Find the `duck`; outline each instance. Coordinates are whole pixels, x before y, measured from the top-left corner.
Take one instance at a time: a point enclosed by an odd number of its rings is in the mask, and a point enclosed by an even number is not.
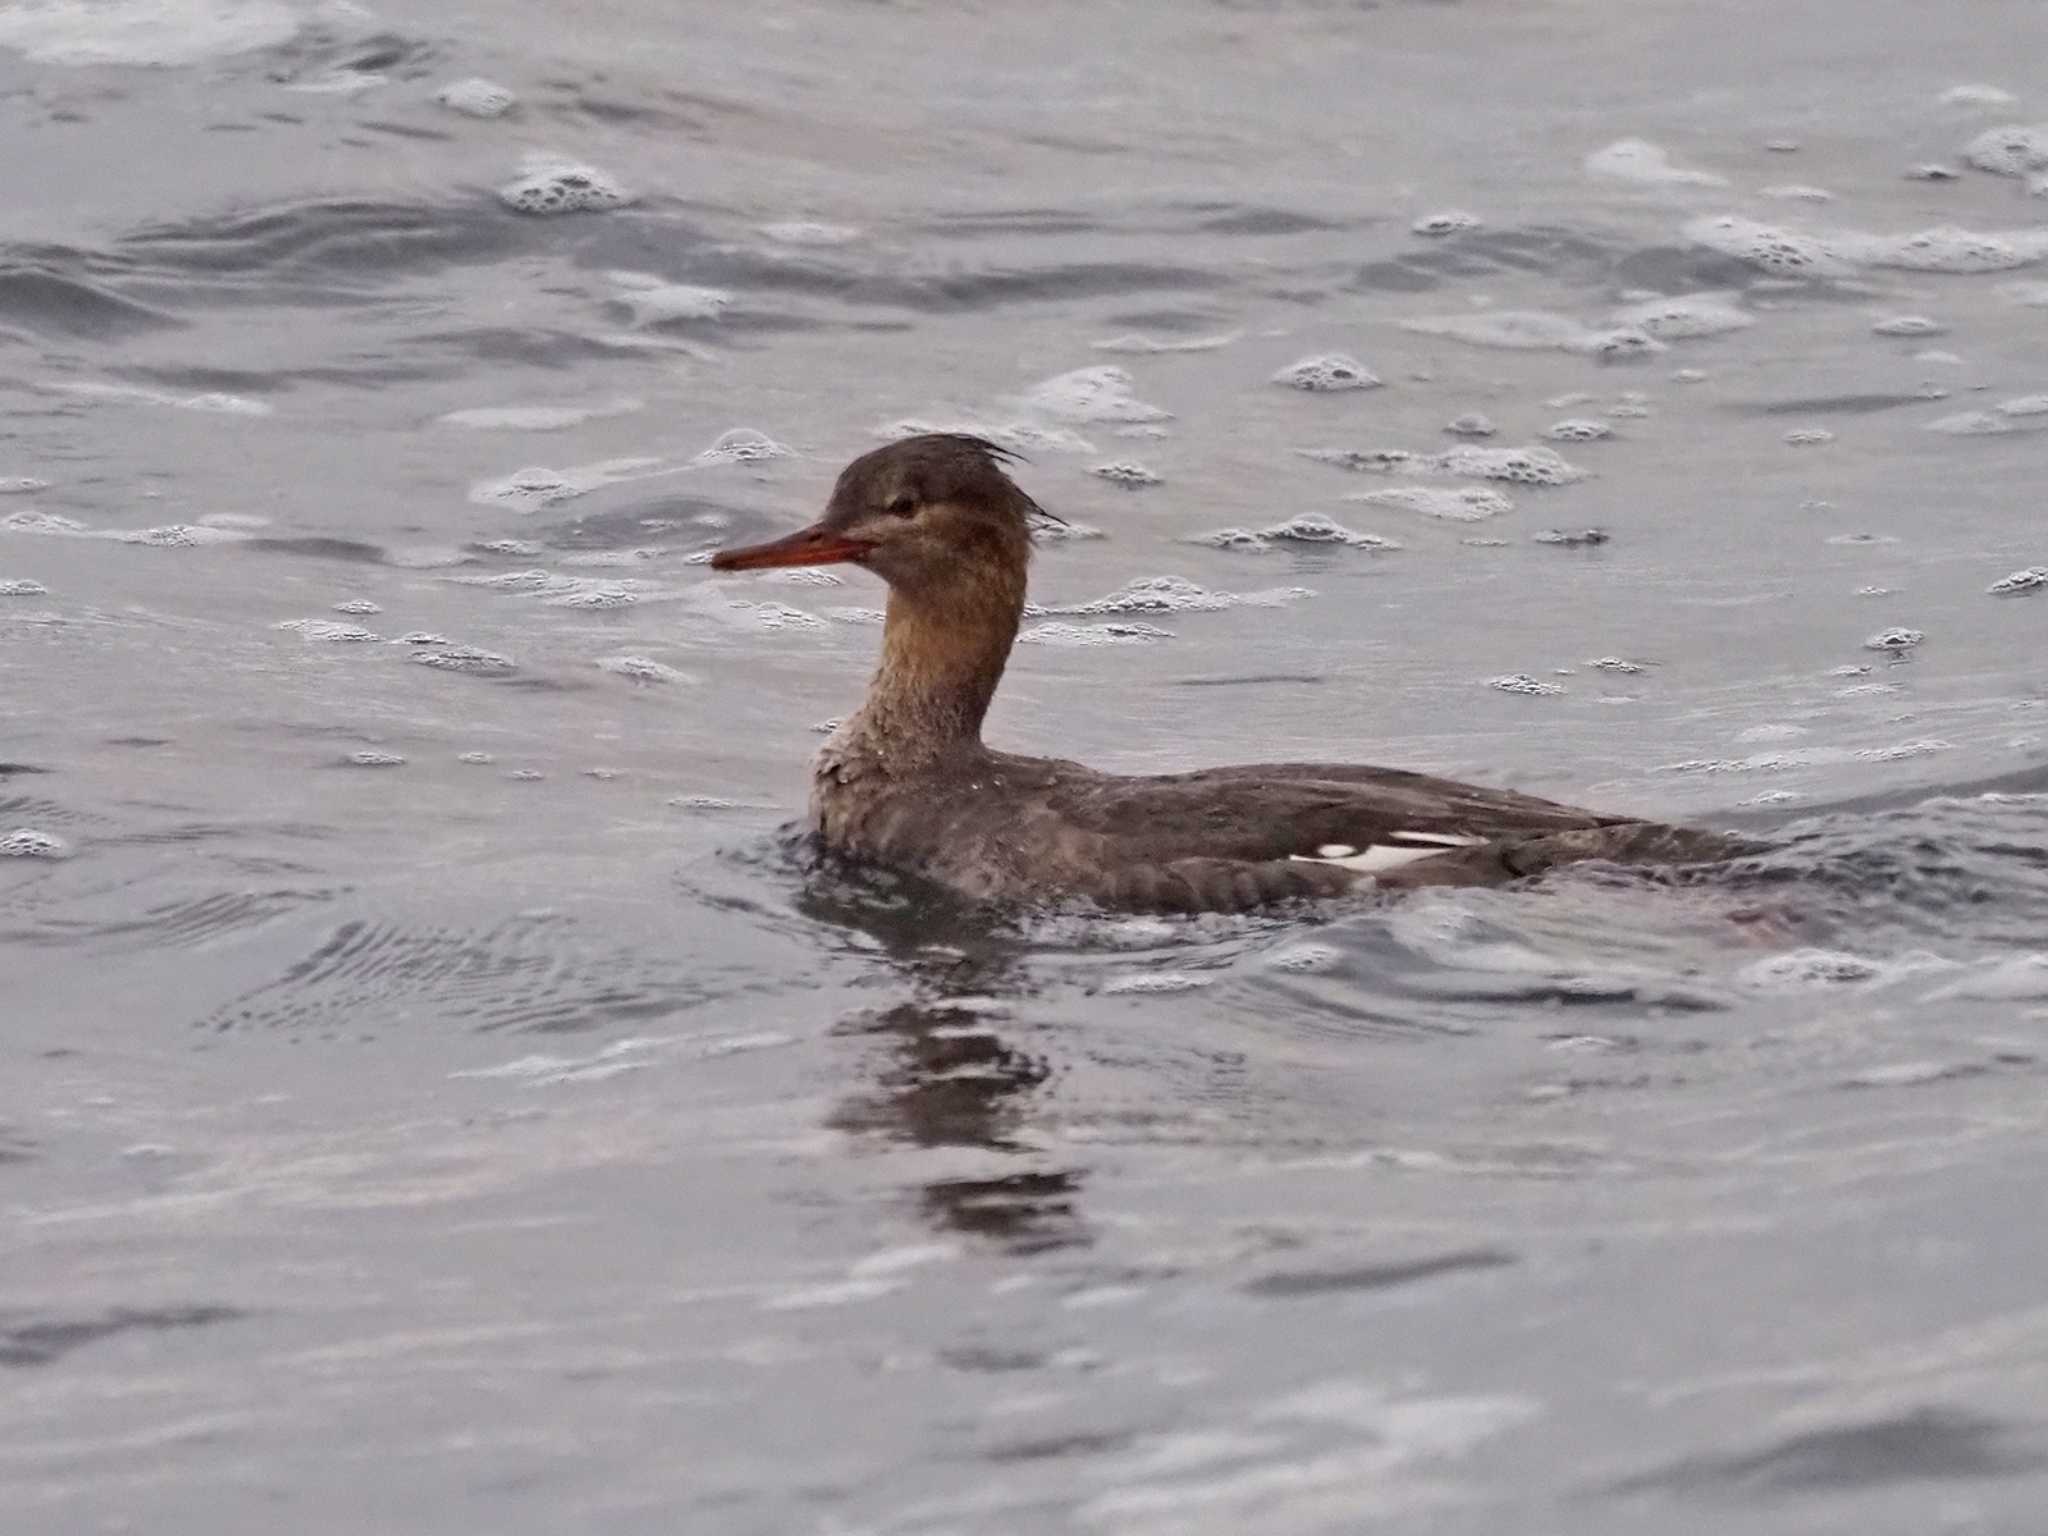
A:
[[[989,747],[982,726],[1008,663],[1025,609],[1035,524],[1058,523],[1010,475],[1019,455],[986,437],[941,431],[904,437],[855,458],[840,472],[819,520],[779,538],[716,551],[709,564],[719,573],[844,564],[871,572],[888,586],[879,662],[861,706],[832,732],[813,764],[808,826],[825,853],[930,880],[972,900],[1018,906],[1077,904],[1118,912],[1244,912],[1291,903],[1426,886],[1505,884],[1583,860],[1669,865],[1728,858],[1738,847],[1721,833],[1596,812],[1524,794],[1390,767],[1306,762],[1258,763],[1155,775],[1125,775]]]

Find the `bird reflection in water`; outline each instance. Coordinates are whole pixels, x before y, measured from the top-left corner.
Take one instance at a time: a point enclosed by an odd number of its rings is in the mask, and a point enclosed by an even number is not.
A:
[[[816,921],[865,933],[910,985],[912,999],[855,1015],[835,1027],[836,1035],[871,1041],[879,1050],[864,1087],[837,1104],[826,1123],[845,1133],[929,1149],[972,1149],[1016,1160],[1017,1166],[982,1177],[940,1177],[922,1184],[918,1203],[925,1217],[941,1230],[999,1243],[1013,1252],[1034,1252],[1084,1244],[1091,1240],[1078,1206],[1084,1170],[1049,1166],[1026,1132],[1036,1098],[1053,1073],[1047,1061],[1002,1036],[1002,998],[1023,996],[1022,943],[987,914],[934,888],[893,876],[843,870],[829,863],[814,870],[798,900],[799,910]]]

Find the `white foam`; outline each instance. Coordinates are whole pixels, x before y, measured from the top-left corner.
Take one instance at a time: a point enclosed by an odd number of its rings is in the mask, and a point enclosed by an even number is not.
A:
[[[1863,643],[1865,649],[1877,651],[1898,652],[1916,647],[1923,643],[1925,636],[1924,631],[1904,626],[1892,626],[1868,637]]]
[[[1989,585],[1986,590],[1989,595],[2007,596],[2048,590],[2048,566],[2034,566],[2015,571]]]
[[[1173,638],[1172,632],[1142,622],[1126,621],[1095,625],[1083,625],[1054,621],[1026,628],[1018,635],[1018,643],[1040,644],[1067,647],[1138,644]]]
[[[1305,357],[1276,371],[1270,378],[1273,383],[1311,392],[1336,392],[1380,387],[1382,380],[1354,358],[1342,352]]]
[[[1819,275],[1845,275],[1853,268],[1821,240],[1797,234],[1736,215],[1720,215],[1693,220],[1684,227],[1684,236],[1698,244],[1744,261],[1775,276],[1803,278]]]
[[[1835,434],[1828,429],[1816,427],[1788,429],[1783,435],[1783,441],[1790,446],[1819,446],[1833,442]]]
[[[1627,305],[1610,312],[1609,321],[1617,327],[1638,329],[1661,341],[1698,339],[1731,333],[1754,325],[1755,317],[1739,306],[1733,295],[1717,292],[1660,297]]]
[[[77,397],[114,404],[150,405],[209,413],[257,417],[275,414],[269,403],[220,392],[208,392],[187,396],[174,395],[135,386],[98,383],[53,382],[46,387]]]
[[[1455,436],[1484,438],[1496,435],[1498,428],[1490,418],[1479,412],[1462,413],[1447,423],[1443,430],[1447,433]]]
[[[1973,138],[1963,149],[1963,157],[1971,165],[1994,174],[2018,178],[2048,167],[2048,123],[2027,125],[2012,124],[1991,128]]]
[[[1171,419],[1171,413],[1134,397],[1132,376],[1124,369],[1111,365],[1096,365],[1057,375],[1033,387],[1025,398],[1032,407],[1058,420],[1085,423],[1150,423]]]
[[[1219,349],[1229,345],[1239,338],[1236,332],[1185,338],[1155,338],[1136,333],[1128,333],[1096,341],[1092,345],[1095,350],[1112,353],[1145,355],[1200,352]]]
[[[1890,317],[1874,322],[1870,328],[1874,334],[1887,337],[1925,337],[1944,334],[1948,328],[1934,319],[1920,315],[1909,314]]]
[[[1776,200],[1805,202],[1814,204],[1825,203],[1833,200],[1833,194],[1825,189],[1806,184],[1788,183],[1770,185],[1759,189],[1759,196]]]
[[[645,656],[628,654],[600,658],[594,664],[601,670],[636,683],[647,684],[682,684],[696,681],[690,675],[664,663]]]
[[[57,537],[84,538],[163,548],[186,548],[242,542],[250,536],[247,532],[229,528],[178,524],[139,529],[97,529],[71,518],[26,509],[0,519],[0,530]]]
[[[1483,222],[1478,216],[1462,210],[1451,209],[1424,215],[1416,219],[1410,226],[1412,232],[1425,237],[1440,238],[1471,231],[1482,227]]]
[[[707,467],[736,463],[751,463],[792,456],[793,450],[764,433],[744,427],[735,427],[724,432],[710,446],[693,457],[690,462],[694,467]]]
[[[15,48],[37,62],[64,65],[185,66],[211,58],[284,44],[297,34],[303,21],[299,8],[273,0],[27,0],[0,7],[0,47]]]
[[[48,595],[48,589],[41,582],[24,578],[0,579],[0,597],[20,597]]]
[[[279,622],[275,628],[281,631],[298,633],[304,639],[338,643],[373,643],[379,641],[381,637],[359,626],[318,619],[296,619]]]
[[[36,829],[23,827],[14,829],[0,837],[0,857],[52,859],[62,856],[67,846],[62,839]]]
[[[645,458],[614,459],[558,470],[533,465],[496,480],[480,482],[471,487],[468,499],[473,503],[527,513],[574,498],[607,484],[645,477],[666,468],[657,460]]]
[[[1126,489],[1143,489],[1163,484],[1163,477],[1145,466],[1134,462],[1119,461],[1094,466],[1089,470],[1090,474]]]
[[[48,488],[49,482],[32,477],[17,476],[15,477],[0,477],[0,495],[30,494]]]
[[[1213,591],[1178,576],[1137,577],[1107,596],[1079,604],[1051,606],[1036,610],[1047,614],[1066,614],[1087,616],[1138,613],[1216,611],[1244,605],[1273,606],[1311,595],[1303,588],[1288,588],[1241,594]]]
[[[1952,87],[1942,93],[1939,99],[1943,105],[1971,108],[1999,108],[2013,105],[2018,99],[2012,92],[2000,87],[1984,83],[1967,83]]]
[[[1454,315],[1417,317],[1401,322],[1402,328],[1416,333],[1444,337],[1469,344],[1508,350],[1560,350],[1580,355],[1610,358],[1644,355],[1664,350],[1663,344],[1645,330],[1629,324],[1596,329],[1565,316],[1547,312],[1503,310]]]
[[[511,89],[482,77],[471,77],[446,84],[436,92],[435,99],[440,106],[459,114],[480,119],[493,119],[504,115],[517,104],[517,96]]]
[[[616,290],[613,300],[627,308],[632,326],[643,328],[677,322],[715,319],[734,303],[734,295],[724,290],[697,285],[668,282],[657,275],[613,269],[605,274]]]
[[[2011,417],[1988,411],[1972,410],[1947,415],[1925,424],[1925,430],[1956,436],[1987,436],[2013,433],[2023,430]]]
[[[1067,429],[1027,423],[993,423],[976,419],[931,420],[927,419],[905,419],[876,428],[876,435],[891,440],[926,434],[960,434],[984,438],[1001,446],[1022,452],[1035,450],[1074,453],[1092,453],[1096,449],[1088,440]]]
[[[587,165],[543,156],[529,158],[518,177],[497,189],[500,200],[515,211],[538,216],[604,211],[628,205],[636,200],[636,195],[602,170]]]
[[[1646,185],[1674,187],[1719,187],[1728,185],[1726,178],[1710,172],[1680,167],[1672,162],[1667,151],[1652,142],[1638,138],[1627,138],[1615,142],[1587,156],[1584,162],[1586,172],[1597,177]]]
[[[1514,503],[1505,493],[1484,487],[1397,487],[1347,494],[1344,500],[1379,507],[1386,507],[1451,521],[1471,522],[1483,520],[1512,511]]]
[[[390,768],[404,765],[407,761],[402,755],[373,749],[361,749],[348,754],[343,761],[349,766],[368,768]]]
[[[1586,471],[1573,466],[1551,450],[1538,446],[1491,448],[1463,445],[1429,456],[1404,450],[1301,449],[1302,456],[1351,471],[1424,477],[1448,477],[1493,480],[1540,486],[1560,486],[1586,478]]]
[[[1519,673],[1500,676],[1487,680],[1486,686],[1502,692],[1528,696],[1551,696],[1563,694],[1565,690],[1562,685],[1537,679],[1527,674]]]
[[[1575,442],[1589,442],[1610,438],[1613,434],[1612,428],[1604,422],[1581,418],[1570,418],[1555,423],[1544,431],[1543,436],[1552,441]]]
[[[433,669],[489,676],[502,676],[516,670],[516,665],[510,657],[478,647],[465,645],[447,645],[412,653],[411,661]]]
[[[644,408],[644,402],[635,397],[618,397],[611,400],[584,405],[540,405],[466,408],[446,413],[436,419],[438,424],[476,430],[545,431],[561,430],[593,420],[634,413]]]

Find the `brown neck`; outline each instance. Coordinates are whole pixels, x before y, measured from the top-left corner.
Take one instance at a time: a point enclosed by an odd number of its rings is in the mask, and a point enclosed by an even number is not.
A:
[[[856,750],[894,765],[915,764],[979,742],[981,726],[1002,674],[1021,619],[1026,585],[1021,570],[988,572],[936,589],[906,590],[892,586],[888,601],[880,662],[860,711],[846,725],[843,739]]]

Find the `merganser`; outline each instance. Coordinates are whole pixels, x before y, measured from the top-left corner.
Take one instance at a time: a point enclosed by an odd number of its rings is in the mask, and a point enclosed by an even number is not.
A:
[[[1109,775],[1069,761],[1013,755],[984,746],[980,729],[1014,644],[1024,607],[1034,517],[1049,517],[1005,471],[1015,454],[976,435],[937,433],[910,436],[858,457],[842,471],[820,520],[781,539],[717,552],[710,563],[720,572],[846,563],[874,571],[889,587],[880,663],[860,709],[835,730],[815,760],[810,825],[827,851],[912,872],[980,900],[1027,904],[1078,900],[1114,910],[1239,911],[1295,899],[1332,897],[1364,889],[1507,882],[1583,859],[1666,865],[1729,857],[1739,845],[1718,833],[1605,815],[1517,793],[1383,767],[1301,763],[1253,764],[1158,776]]]

